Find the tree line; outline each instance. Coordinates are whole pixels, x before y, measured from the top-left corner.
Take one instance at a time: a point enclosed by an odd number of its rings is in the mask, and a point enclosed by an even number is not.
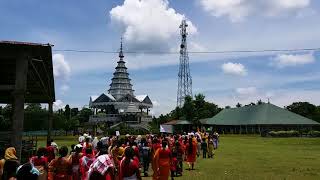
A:
[[[80,110],[77,108],[71,108],[67,104],[63,109],[59,109],[53,113],[53,129],[69,131],[75,129],[73,128],[89,120],[89,116],[93,114],[92,110],[84,107]],[[47,130],[48,126],[48,118],[49,114],[47,109],[42,107],[40,103],[28,103],[25,105],[24,118],[24,131]],[[9,104],[3,107],[0,106],[0,131],[10,130],[12,125],[12,119],[13,115],[12,106]]]
[[[205,100],[205,96],[202,94],[196,94],[193,98],[189,96],[186,97],[183,107],[177,107],[168,113],[166,114],[162,114],[158,117],[153,117],[153,120],[151,124],[154,128],[158,129],[160,124],[166,123],[171,120],[187,120],[198,126],[199,124],[199,119],[211,118],[225,108],[231,108],[229,105],[223,108],[211,102]],[[80,111],[78,108],[71,108],[68,104],[64,107],[54,112],[53,117],[53,129],[69,131],[74,129],[74,127],[81,125],[89,120],[89,116],[93,115],[93,111],[91,109],[83,107]],[[40,105],[42,104],[32,103],[28,103],[25,107],[24,131],[46,130],[48,126],[48,110]],[[308,102],[295,102],[290,105],[283,108],[285,108],[290,111],[313,120],[320,122],[320,106],[317,106]],[[4,107],[0,106],[0,131],[10,130],[12,125],[12,117],[13,115],[12,106],[9,104]],[[252,106],[264,103],[260,99],[255,103],[252,102],[245,105],[238,103],[234,107]]]

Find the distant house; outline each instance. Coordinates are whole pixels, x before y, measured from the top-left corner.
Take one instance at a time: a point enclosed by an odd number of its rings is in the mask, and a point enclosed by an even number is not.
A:
[[[253,105],[242,107],[225,109],[216,115],[214,117],[200,120],[200,122],[206,126],[211,126],[215,129],[221,132],[232,133],[259,133],[274,130],[303,130],[301,129],[310,130],[316,126],[320,126],[320,123],[304,117],[269,103],[263,103],[258,105]]]

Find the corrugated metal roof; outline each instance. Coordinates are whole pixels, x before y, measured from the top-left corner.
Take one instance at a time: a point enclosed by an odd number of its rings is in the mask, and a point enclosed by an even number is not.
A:
[[[213,117],[201,120],[199,121],[204,124],[217,125],[254,125],[259,124],[264,125],[268,125],[272,124],[277,125],[320,125],[320,123],[317,122],[299,115],[269,103],[262,103],[264,104],[235,108],[225,109]]]

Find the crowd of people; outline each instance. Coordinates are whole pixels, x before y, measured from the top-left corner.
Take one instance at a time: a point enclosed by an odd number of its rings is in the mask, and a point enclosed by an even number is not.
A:
[[[173,179],[178,176],[182,176],[184,169],[189,170],[194,170],[196,160],[202,153],[202,158],[214,158],[214,150],[218,148],[219,134],[217,133],[198,132],[170,135],[165,134],[159,135],[148,134],[144,136],[132,136],[127,134],[123,139],[118,136],[103,137],[99,139],[97,137],[93,138],[88,134],[79,137],[79,143],[75,145],[71,145],[71,152],[68,152],[68,147],[64,146],[60,147],[52,140],[47,143],[47,147],[38,148],[36,156],[30,157],[30,161],[24,164],[20,165],[14,147],[6,148],[4,157],[0,162],[0,180],[31,180],[35,179],[46,180],[105,180],[130,180],[141,179],[141,175],[148,176],[151,171],[153,180],[164,180]],[[188,166],[183,168],[183,161],[186,161]]]

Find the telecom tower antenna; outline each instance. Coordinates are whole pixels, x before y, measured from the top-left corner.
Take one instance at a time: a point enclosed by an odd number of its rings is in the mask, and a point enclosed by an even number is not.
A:
[[[189,64],[189,60],[187,48],[187,37],[188,33],[187,33],[186,29],[188,26],[186,20],[182,20],[182,24],[178,27],[181,28],[180,32],[182,40],[181,39],[180,52],[180,60],[178,78],[178,82],[177,101],[177,106],[181,108],[184,104],[185,98],[187,96],[191,96],[192,98],[192,80],[190,72]]]

